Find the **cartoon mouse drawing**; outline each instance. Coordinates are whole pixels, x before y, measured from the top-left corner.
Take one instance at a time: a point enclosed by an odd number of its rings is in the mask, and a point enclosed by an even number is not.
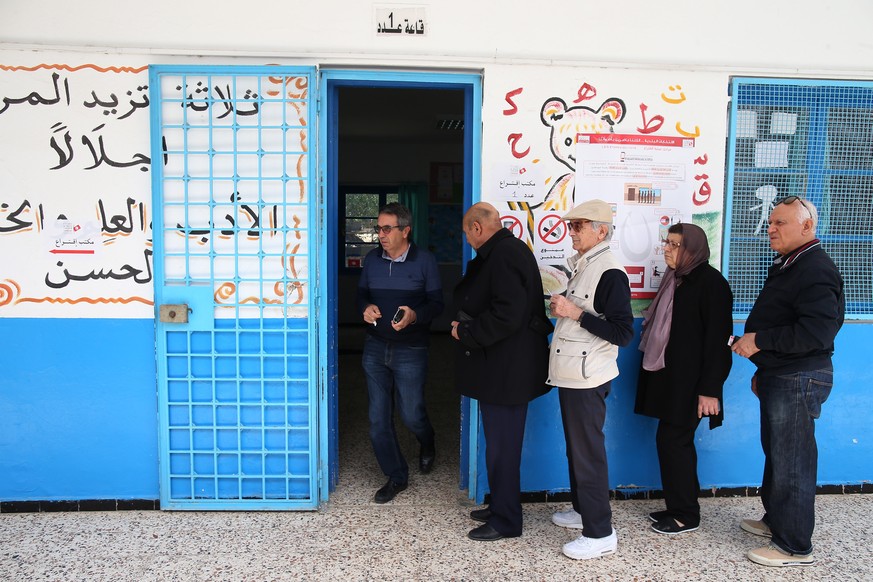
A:
[[[563,213],[574,206],[575,197],[576,135],[580,133],[612,133],[615,126],[623,120],[626,112],[626,107],[623,101],[617,98],[608,98],[596,109],[580,105],[568,107],[566,102],[558,97],[550,97],[545,101],[540,113],[542,123],[551,129],[550,140],[550,150],[555,159],[568,168],[569,172],[563,174],[552,184],[542,201],[535,203],[516,201],[507,201],[508,209],[524,212],[527,231],[523,239],[533,252],[537,235],[534,210],[539,209]],[[565,265],[560,263],[552,266],[541,265],[540,270],[544,282],[554,280],[558,277],[565,281],[570,274]],[[555,291],[551,288],[547,289],[544,283],[544,295]]]
[[[531,207],[536,208],[542,206],[544,210],[566,211],[574,206],[575,192],[576,146],[576,134],[581,133],[610,133],[614,131],[614,126],[622,121],[626,112],[625,104],[621,99],[615,98],[606,99],[597,110],[584,106],[568,107],[565,101],[557,97],[550,97],[544,104],[541,111],[541,119],[543,124],[551,128],[550,149],[554,157],[571,171],[558,178],[547,193],[542,203]]]

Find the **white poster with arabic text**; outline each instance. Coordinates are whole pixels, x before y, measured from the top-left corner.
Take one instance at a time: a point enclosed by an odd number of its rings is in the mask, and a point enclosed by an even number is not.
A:
[[[576,185],[582,192],[595,193],[613,206],[615,231],[611,243],[612,249],[628,274],[633,299],[645,299],[654,297],[666,267],[663,256],[662,241],[667,238],[667,229],[672,225],[681,222],[691,222],[695,184],[690,178],[693,172],[695,139],[686,137],[614,134],[577,134],[577,154]]]

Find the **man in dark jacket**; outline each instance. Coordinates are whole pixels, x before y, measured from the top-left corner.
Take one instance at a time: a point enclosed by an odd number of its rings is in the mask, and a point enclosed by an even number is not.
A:
[[[765,462],[761,493],[765,514],[761,520],[744,519],[740,527],[749,533],[771,538],[771,545],[749,551],[747,555],[751,561],[768,566],[796,566],[814,564],[812,541],[817,469],[817,451],[814,422],[831,390],[833,381],[832,357],[835,337],[843,322],[845,305],[842,277],[816,237],[817,210],[810,202],[791,196],[777,203],[770,215],[768,232],[771,248],[779,254],[770,268],[767,279],[746,322],[744,335],[733,343],[733,352],[750,359],[758,367],[751,384],[760,401],[761,419],[761,439]]]
[[[485,523],[469,532],[468,537],[482,542],[520,536],[522,532],[522,514],[520,488],[521,453],[528,403],[549,390],[545,384],[548,365],[548,335],[553,327],[546,316],[541,276],[534,257],[526,245],[501,226],[497,210],[488,203],[481,202],[472,206],[464,216],[463,229],[468,242],[478,254],[468,263],[465,275],[453,292],[456,321],[452,322],[452,335],[457,341],[457,386],[460,394],[479,400],[486,445],[486,463],[491,499],[489,507],[471,512],[471,518]]]

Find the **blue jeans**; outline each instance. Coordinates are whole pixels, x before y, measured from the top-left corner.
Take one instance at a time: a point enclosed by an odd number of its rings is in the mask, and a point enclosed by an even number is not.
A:
[[[408,466],[399,446],[394,425],[394,415],[395,397],[402,421],[416,437],[423,450],[429,451],[434,449],[434,431],[428,417],[425,404],[424,391],[428,362],[428,348],[424,346],[410,346],[405,344],[389,343],[368,335],[365,339],[362,362],[367,379],[369,402],[370,439],[379,465],[384,474],[397,484],[405,484],[408,480]]]
[[[817,476],[817,447],[815,437],[815,419],[819,418],[822,405],[829,396],[833,382],[833,372],[831,368],[774,376],[757,376],[757,384],[761,415],[761,439],[765,460],[761,496],[765,512],[763,520],[772,530],[772,542],[784,551],[803,556],[812,552],[812,535],[815,521],[814,510]]]

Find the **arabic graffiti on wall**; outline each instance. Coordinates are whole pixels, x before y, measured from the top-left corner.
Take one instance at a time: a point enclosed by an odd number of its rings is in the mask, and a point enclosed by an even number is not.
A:
[[[61,64],[42,64],[30,67],[0,65],[0,158],[0,256],[0,315],[16,317],[151,317],[153,300],[150,204],[149,105],[146,67],[102,67],[88,64],[75,67]]]
[[[95,65],[42,64],[30,67],[0,65],[0,134],[8,137],[0,146],[0,317],[153,317],[154,298],[151,192],[154,169],[150,155],[150,93],[146,67],[102,67]],[[307,274],[308,78],[256,76],[248,78],[182,76],[162,88],[163,102],[160,164],[165,206],[159,212],[170,228],[163,233],[165,278],[212,273],[216,305],[280,305],[276,316],[304,313]]]
[[[162,208],[160,240],[163,246],[163,284],[181,286],[212,285],[215,318],[308,317],[309,280],[308,248],[309,84],[308,77],[243,73],[207,76],[166,74],[161,76],[160,120],[165,160],[160,169]]]

